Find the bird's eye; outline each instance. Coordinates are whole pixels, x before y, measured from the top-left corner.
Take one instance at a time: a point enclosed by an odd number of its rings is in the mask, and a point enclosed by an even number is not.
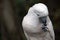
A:
[[[41,16],[38,14],[41,12],[34,10],[34,12],[37,16]]]
[[[36,15],[39,16],[39,14]]]

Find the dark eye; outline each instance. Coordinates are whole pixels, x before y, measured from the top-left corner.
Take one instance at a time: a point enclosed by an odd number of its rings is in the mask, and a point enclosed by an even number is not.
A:
[[[36,10],[34,10],[34,12],[37,16],[41,16],[39,14],[40,12]]]
[[[36,15],[39,16],[39,14]]]

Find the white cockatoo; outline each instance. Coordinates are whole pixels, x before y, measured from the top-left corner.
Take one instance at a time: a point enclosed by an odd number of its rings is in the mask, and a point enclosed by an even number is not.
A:
[[[36,4],[31,7],[30,8],[28,11],[27,15],[25,16],[24,17],[22,23],[23,28],[25,35],[27,39],[28,40],[55,40],[55,37],[53,27],[50,19],[48,15],[49,11],[48,13],[48,9],[46,5],[42,3],[37,3],[39,4]]]

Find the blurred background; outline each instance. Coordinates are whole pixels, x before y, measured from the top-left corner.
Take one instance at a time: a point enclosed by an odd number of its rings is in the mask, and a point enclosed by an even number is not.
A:
[[[23,18],[27,13],[29,8],[35,4],[38,3],[45,3],[43,4],[47,5],[49,11],[49,15],[54,27],[55,37],[56,40],[60,40],[60,0],[0,0],[0,28],[1,26],[0,35],[0,40],[26,40],[26,37],[25,37],[21,23]]]

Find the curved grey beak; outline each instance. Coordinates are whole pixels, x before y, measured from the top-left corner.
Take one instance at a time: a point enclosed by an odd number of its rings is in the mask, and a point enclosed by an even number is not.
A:
[[[47,17],[46,16],[44,17],[40,17],[39,19],[42,24],[43,22],[42,30],[45,32],[49,29],[45,26],[47,26]]]
[[[40,17],[39,20],[42,24],[43,23],[44,26],[47,26],[46,22],[47,24],[47,16],[43,16],[45,17]]]

